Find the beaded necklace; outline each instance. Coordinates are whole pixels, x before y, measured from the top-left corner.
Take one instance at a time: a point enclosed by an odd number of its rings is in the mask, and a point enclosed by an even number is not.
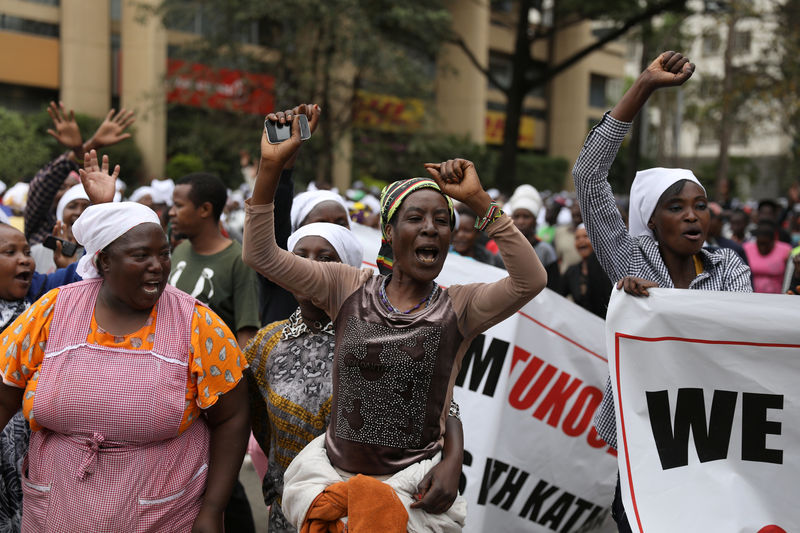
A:
[[[432,291],[413,307],[405,311],[401,311],[393,306],[389,300],[386,291],[386,286],[391,275],[384,277],[384,278],[379,289],[379,295],[382,302],[388,311],[400,314],[408,314],[418,309],[427,302],[432,301],[440,288],[434,281]]]

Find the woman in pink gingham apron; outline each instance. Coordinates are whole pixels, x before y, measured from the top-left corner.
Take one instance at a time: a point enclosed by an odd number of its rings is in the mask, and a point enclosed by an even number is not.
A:
[[[170,266],[168,241],[155,214],[143,205],[128,203],[91,205],[74,225],[73,232],[88,252],[77,268],[85,281],[49,291],[0,335],[0,373],[0,424],[4,425],[21,404],[33,431],[23,473],[23,532],[222,532],[222,513],[241,465],[249,429],[246,387],[240,380],[245,363],[230,331],[215,314],[184,293],[166,285]]]

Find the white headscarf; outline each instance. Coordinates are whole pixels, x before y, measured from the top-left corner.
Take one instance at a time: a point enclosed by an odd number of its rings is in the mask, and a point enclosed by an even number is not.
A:
[[[151,196],[154,203],[162,203],[171,206],[173,202],[173,193],[175,186],[173,179],[165,178],[167,179],[160,180],[156,179],[152,180],[150,186],[152,190]]]
[[[110,244],[136,226],[145,223],[152,223],[160,225],[160,220],[153,210],[143,205],[135,202],[120,202],[118,203],[106,203],[88,206],[73,225],[72,232],[76,239],[84,248],[86,253],[80,260],[77,267],[77,273],[84,279],[96,278],[100,276],[95,264],[97,254]]]
[[[20,210],[24,209],[26,205],[29,187],[29,184],[24,182],[17,182],[8,189],[3,196],[2,200],[4,205]]]
[[[523,184],[516,189],[509,200],[505,205],[503,209],[510,217],[516,209],[525,209],[532,213],[534,217],[537,217],[543,205],[543,201],[537,189],[529,184]]]
[[[705,191],[703,186],[690,170],[665,168],[658,167],[637,172],[630,191],[629,212],[629,232],[634,238],[645,234],[653,238],[653,233],[647,225],[662,194],[671,186],[681,180],[688,180],[694,182]]]
[[[153,188],[149,186],[141,186],[134,190],[129,199],[132,202],[139,202],[142,198],[146,196],[150,196],[151,201],[155,202],[155,194]]]
[[[311,223],[302,227],[290,235],[288,242],[288,250],[293,250],[296,244],[303,238],[307,236],[317,236],[325,239],[333,246],[343,263],[359,268],[361,267],[363,258],[363,247],[360,241],[351,231],[344,227],[336,224],[326,223]]]
[[[65,192],[60,199],[57,205],[56,214],[57,221],[63,221],[63,214],[64,210],[69,203],[75,200],[82,199],[86,200],[87,202],[90,200],[82,184],[76,184]]]
[[[311,211],[319,204],[326,201],[333,201],[341,205],[347,214],[347,207],[343,198],[336,193],[326,190],[315,190],[305,192],[298,195],[294,198],[290,215],[292,231],[296,231]]]

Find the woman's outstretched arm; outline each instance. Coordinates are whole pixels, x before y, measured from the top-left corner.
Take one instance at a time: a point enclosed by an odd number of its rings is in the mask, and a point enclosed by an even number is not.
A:
[[[617,208],[613,193],[607,180],[608,172],[629,129],[632,121],[654,91],[658,88],[681,85],[692,75],[695,67],[683,55],[673,52],[664,52],[643,72],[615,106],[589,134],[573,169],[574,182],[585,225],[597,257],[611,281],[617,281],[628,275],[629,265],[634,239],[629,233]]]
[[[276,242],[274,223],[274,199],[282,169],[296,154],[301,145],[298,121],[299,114],[307,114],[310,123],[319,120],[319,106],[308,106],[304,104],[295,108],[294,114],[284,113],[271,114],[266,118],[280,122],[290,118],[292,125],[292,137],[278,144],[271,144],[267,141],[266,132],[262,130],[261,149],[261,158],[252,197],[246,202],[245,210],[246,214],[243,236],[243,261],[259,273],[292,293],[297,297],[309,299],[334,319],[342,302],[364,281],[368,274],[348,265],[337,263],[322,263],[301,258],[286,250],[281,249]]]

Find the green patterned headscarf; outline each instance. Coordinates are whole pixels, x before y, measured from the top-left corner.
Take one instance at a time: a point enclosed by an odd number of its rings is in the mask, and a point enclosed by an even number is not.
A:
[[[380,203],[380,221],[382,237],[381,247],[376,262],[381,274],[389,274],[393,266],[393,255],[391,247],[387,239],[386,228],[404,201],[409,195],[418,190],[426,188],[434,189],[443,195],[447,202],[450,218],[450,230],[454,229],[455,217],[452,199],[443,193],[438,184],[431,178],[418,177],[409,179],[396,181],[384,188],[381,194]]]

